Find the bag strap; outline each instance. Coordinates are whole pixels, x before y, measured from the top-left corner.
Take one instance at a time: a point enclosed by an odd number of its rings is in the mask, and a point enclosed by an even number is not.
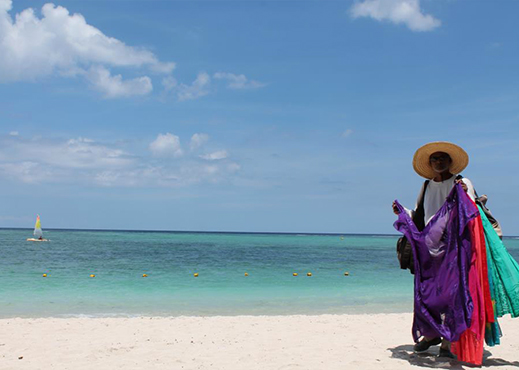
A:
[[[430,180],[426,180],[424,183],[423,190],[419,198],[416,210],[415,211],[413,217],[413,221],[417,227],[418,230],[421,231],[425,228],[425,223],[424,216],[425,218],[424,205],[425,193]]]

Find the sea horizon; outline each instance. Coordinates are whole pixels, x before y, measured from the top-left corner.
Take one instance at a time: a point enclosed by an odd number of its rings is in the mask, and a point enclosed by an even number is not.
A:
[[[350,233],[328,232],[289,232],[253,231],[210,231],[188,230],[176,230],[154,229],[117,229],[79,228],[59,228],[45,227],[43,231],[82,231],[105,232],[133,232],[137,233],[141,232],[160,233],[169,233],[190,234],[194,233],[199,234],[237,234],[282,235],[313,235],[336,236],[384,236],[391,237],[398,236],[401,234],[395,233],[396,234],[378,233]],[[0,230],[27,230],[31,231],[34,229],[30,227],[0,227]]]
[[[277,235],[312,235],[319,236],[317,235],[330,236],[364,236],[399,237],[403,235],[399,233],[392,234],[384,233],[350,233],[328,232],[282,232],[260,231],[209,231],[187,230],[175,230],[153,229],[108,229],[86,228],[59,228],[45,227],[44,231],[82,231],[105,232],[112,232],[147,233],[145,232],[154,233],[168,233],[191,234],[195,233],[198,234],[238,234]],[[30,227],[0,227],[0,230],[34,230]],[[519,238],[519,235],[503,235],[503,239],[510,238]]]

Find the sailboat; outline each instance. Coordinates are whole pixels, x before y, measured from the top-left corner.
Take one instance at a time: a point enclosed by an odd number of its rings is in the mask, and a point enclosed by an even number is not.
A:
[[[34,238],[28,238],[27,241],[48,241],[48,240],[43,238],[43,233],[41,228],[41,224],[40,217],[38,214],[37,217],[35,225],[33,235],[36,237]]]

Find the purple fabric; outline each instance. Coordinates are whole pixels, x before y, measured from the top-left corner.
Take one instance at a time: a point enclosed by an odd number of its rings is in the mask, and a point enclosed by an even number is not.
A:
[[[412,220],[400,204],[396,202],[400,212],[398,219],[394,224],[395,228],[407,237],[413,248],[415,275],[413,337],[416,343],[421,336],[434,337],[442,337],[450,341],[457,341],[462,333],[470,326],[473,308],[472,300],[469,292],[468,277],[472,252],[468,222],[478,215],[478,211],[474,204],[463,190],[460,185],[456,185],[448,196],[446,201],[427,225],[423,231],[418,230]]]

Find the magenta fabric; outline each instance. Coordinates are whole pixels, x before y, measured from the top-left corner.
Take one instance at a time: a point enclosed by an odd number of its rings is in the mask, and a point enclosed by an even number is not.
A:
[[[471,236],[468,224],[472,219],[478,216],[479,212],[468,196],[458,184],[453,188],[446,201],[427,225],[423,231],[418,230],[412,220],[396,200],[400,212],[397,220],[394,224],[395,228],[407,237],[413,248],[415,275],[413,336],[416,343],[421,336],[434,337],[442,337],[450,341],[458,341],[461,335],[471,324],[471,319],[474,307],[469,291],[468,274],[472,257]]]

